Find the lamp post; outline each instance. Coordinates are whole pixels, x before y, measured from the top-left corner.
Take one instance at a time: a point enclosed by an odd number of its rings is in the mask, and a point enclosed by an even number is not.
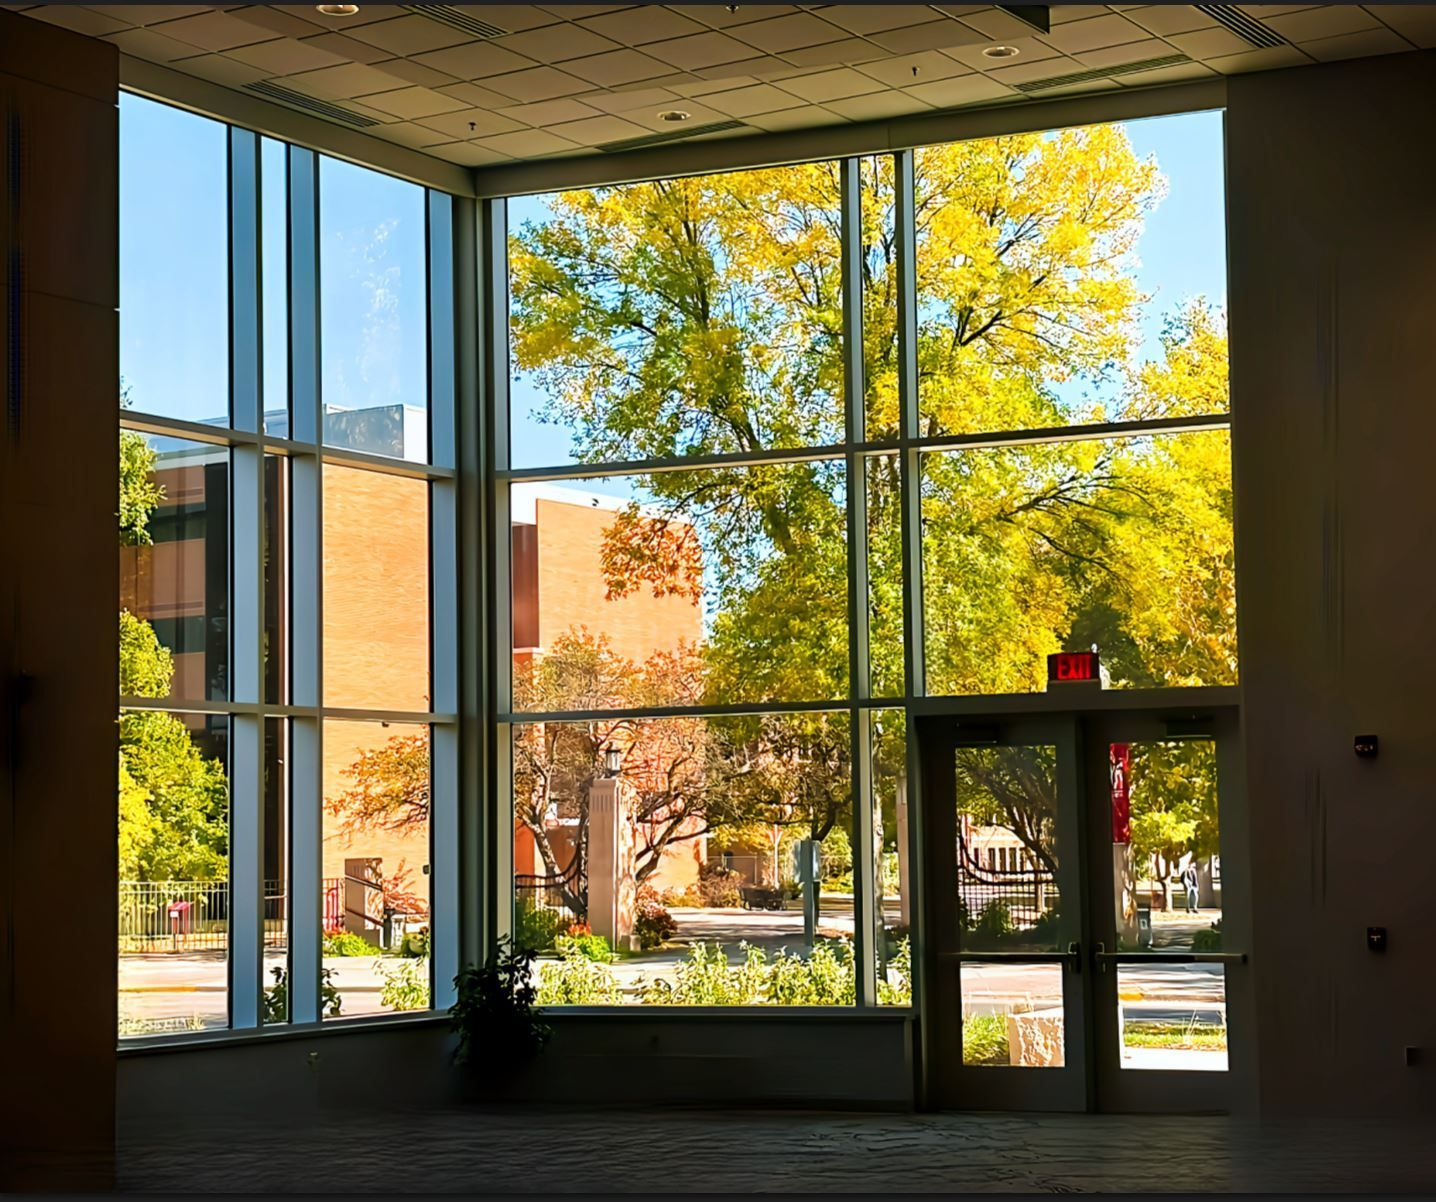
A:
[[[603,754],[605,776],[611,779],[619,776],[623,758],[623,752],[617,747],[610,745],[605,750]]]

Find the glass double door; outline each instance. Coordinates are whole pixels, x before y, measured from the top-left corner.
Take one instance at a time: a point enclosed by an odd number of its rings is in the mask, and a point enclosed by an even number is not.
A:
[[[1245,911],[1235,865],[1244,859],[1236,832],[1235,713],[1214,709],[1204,713],[1147,711],[923,719],[921,829],[925,873],[923,1035],[926,1091],[931,1103],[948,1108],[1197,1112],[1230,1110],[1245,1075],[1240,1046],[1246,992],[1244,922],[1233,922],[1232,904]]]

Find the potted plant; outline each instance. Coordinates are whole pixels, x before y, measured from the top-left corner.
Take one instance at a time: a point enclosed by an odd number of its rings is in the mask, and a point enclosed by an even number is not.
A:
[[[465,1072],[467,1088],[476,1096],[487,1097],[503,1092],[520,1070],[544,1048],[552,1032],[534,1010],[537,993],[533,978],[534,950],[518,946],[507,936],[500,940],[482,967],[469,965],[454,978],[457,998],[449,1013],[458,1038],[454,1061]]]

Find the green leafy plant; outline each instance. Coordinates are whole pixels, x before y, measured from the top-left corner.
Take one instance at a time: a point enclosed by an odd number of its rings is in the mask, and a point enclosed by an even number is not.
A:
[[[380,1000],[383,1006],[394,1011],[424,1010],[430,1007],[429,964],[428,959],[403,959],[392,968],[383,972],[384,982]]]
[[[582,957],[601,964],[611,963],[616,957],[605,936],[587,933],[558,936],[553,943],[561,958]]]
[[[878,1002],[883,1005],[910,1005],[912,1000],[912,967],[910,939],[904,935],[898,940],[895,953],[889,958],[885,972],[878,978]]]
[[[533,978],[534,951],[503,937],[482,966],[466,966],[454,980],[457,998],[450,1010],[451,1024],[458,1035],[455,1062],[477,1068],[481,1050],[486,1056],[485,1063],[501,1073],[511,1071],[543,1049],[552,1032],[534,1011],[537,993]]]
[[[710,862],[700,869],[700,876],[697,886],[702,905],[713,908],[731,908],[742,905],[740,886],[742,878],[738,872],[723,867],[721,863]]]
[[[991,939],[999,939],[1012,935],[1015,930],[1008,903],[1001,899],[992,899],[985,904],[972,928],[974,933]]]
[[[327,957],[344,957],[375,956],[380,954],[378,948],[353,931],[343,930],[325,936],[323,943],[323,955]]]
[[[562,911],[539,908],[529,901],[521,898],[515,906],[515,928],[514,941],[516,946],[537,952],[553,949],[557,937],[564,933],[570,921]]]
[[[767,1002],[783,1005],[853,1005],[855,1001],[855,970],[852,946],[845,940],[819,943],[806,958],[780,950],[770,965],[765,991]]]
[[[1000,1014],[987,1015],[966,1015],[963,1019],[963,1063],[971,1065],[1008,1064],[1010,1055],[1005,1016]]]
[[[752,1005],[764,1001],[767,972],[767,957],[763,950],[744,943],[739,946],[745,958],[737,965],[730,965],[728,956],[721,946],[699,942],[692,946],[687,957],[678,964],[672,981],[660,979],[645,987],[643,999],[646,1003],[662,1005]]]
[[[1194,934],[1192,947],[1194,952],[1203,953],[1220,951],[1222,947],[1222,924],[1220,918],[1206,929],[1199,930]]]
[[[606,962],[588,956],[577,947],[575,941],[561,939],[560,960],[541,965],[536,1002],[540,1006],[613,1004],[622,1000],[616,978]]]
[[[261,1022],[265,1025],[281,1024],[289,1021],[289,1005],[287,975],[286,970],[280,967],[271,969],[275,983],[264,990],[261,1005]],[[342,1009],[342,997],[334,983],[332,969],[321,969],[321,1012],[326,1017],[340,1017]]]
[[[430,950],[430,932],[426,926],[417,931],[406,933],[401,941],[399,953],[402,957],[420,959],[428,957]]]

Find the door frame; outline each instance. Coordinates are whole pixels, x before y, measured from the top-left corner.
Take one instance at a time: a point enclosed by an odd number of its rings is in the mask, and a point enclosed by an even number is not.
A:
[[[1167,724],[1209,720],[1218,746],[1219,817],[1222,843],[1223,931],[1230,947],[1251,952],[1250,853],[1238,687],[1106,690],[1094,685],[1071,685],[1033,694],[918,699],[909,706],[914,782],[910,794],[910,852],[914,866],[914,986],[917,1045],[915,1095],[920,1109],[1030,1108],[1036,1099],[1044,1110],[1135,1110],[1146,1113],[1255,1112],[1258,1051],[1254,1019],[1254,971],[1249,961],[1225,975],[1230,1068],[1212,1084],[1190,1082],[1201,1073],[1122,1072],[1115,1057],[1115,1000],[1109,1022],[1098,1024],[1100,990],[1091,984],[1096,942],[1107,942],[1098,931],[1097,903],[1103,888],[1110,908],[1111,882],[1092,872],[1088,847],[1104,845],[1101,829],[1111,821],[1106,805],[1088,805],[1086,796],[1106,797],[1106,758],[1102,757],[1102,781],[1096,781],[1097,743],[1111,731],[1163,730]],[[1020,1082],[1037,1074],[1067,1073],[1068,1069],[1012,1069],[971,1085],[973,1071],[955,1072],[953,1025],[938,1020],[940,999],[946,995],[958,960],[938,954],[940,941],[952,938],[931,887],[928,854],[951,824],[934,812],[932,784],[950,776],[954,721],[1013,723],[1036,718],[1066,720],[1075,734],[1076,857],[1084,886],[1077,929],[1081,960],[1081,1027],[1070,1029],[1066,1064],[1082,1068],[1081,1088],[1049,1078],[1040,1087]]]

